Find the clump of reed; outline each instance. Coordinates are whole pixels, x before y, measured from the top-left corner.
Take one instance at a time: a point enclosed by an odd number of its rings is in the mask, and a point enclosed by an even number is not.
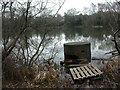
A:
[[[16,58],[12,57],[8,57],[7,59],[3,61],[2,66],[2,76],[3,84],[4,86],[6,82],[10,82],[9,81],[14,83],[15,82],[24,82],[30,80],[31,80],[35,77],[35,73],[34,69],[31,68],[31,69],[24,65],[20,64],[18,64],[20,63],[16,61]]]
[[[120,87],[120,59],[115,59],[112,61],[107,63],[103,71],[104,72],[103,76],[103,80],[105,87],[110,87],[111,88],[116,87]]]

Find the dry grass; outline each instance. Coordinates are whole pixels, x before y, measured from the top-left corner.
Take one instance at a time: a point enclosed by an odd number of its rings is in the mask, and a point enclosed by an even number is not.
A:
[[[117,60],[113,60],[113,61],[107,63],[104,69],[104,72],[103,76],[104,80],[103,78],[104,81],[103,81],[105,86],[106,87],[110,87],[111,88],[116,87],[120,87],[120,61],[118,58]]]
[[[16,67],[16,63],[17,64],[14,59],[15,58],[11,59],[10,58],[6,60],[3,65],[3,88],[74,88],[81,87],[81,85],[74,85],[70,75],[65,72],[63,68],[63,67],[56,66],[55,64],[51,65],[46,64],[40,65],[40,67],[32,69],[27,69],[29,68],[25,67],[26,66]],[[120,80],[119,82],[120,76],[120,60],[114,60],[112,61],[107,63],[103,71],[104,72],[103,76],[103,80],[99,81],[94,81],[96,82],[91,85],[94,85],[96,87],[100,86],[100,84],[107,88],[119,87],[120,85]],[[46,66],[47,70],[45,71],[44,69]]]
[[[30,80],[35,77],[34,76],[35,74],[33,73],[35,73],[33,69],[28,69],[26,66],[18,64],[15,60],[14,58],[7,58],[3,63],[2,68],[3,76],[2,74],[3,79],[2,77],[3,83],[4,85],[4,82],[11,81],[19,82],[17,81],[22,82],[29,80]]]
[[[72,84],[73,82],[70,76],[70,75],[67,74],[63,71],[59,69],[61,68],[54,66],[56,65],[45,65],[40,68],[44,68],[42,67],[47,66],[48,70],[46,71],[42,71],[36,72],[35,70],[31,71],[30,70],[26,68],[21,66],[22,67],[16,68],[16,64],[18,64],[13,61],[13,60],[8,59],[4,64],[3,77],[3,88],[36,88],[34,87],[41,88],[52,88],[73,87]],[[34,69],[36,69],[35,67]]]
[[[50,88],[58,88],[67,87],[71,87],[72,86],[73,88],[72,83],[73,83],[71,78],[70,75],[67,74],[63,71],[59,69],[61,68],[55,69],[57,67],[52,66],[48,66],[49,70],[47,71],[40,71],[34,80],[34,85],[36,86],[37,84],[38,87],[47,88],[45,87]]]

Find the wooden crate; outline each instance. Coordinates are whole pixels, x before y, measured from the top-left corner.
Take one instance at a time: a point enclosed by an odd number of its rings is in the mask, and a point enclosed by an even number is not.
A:
[[[78,80],[92,77],[101,75],[103,72],[101,71],[95,66],[91,64],[86,64],[86,65],[79,67],[70,68],[70,72],[72,77],[74,80]]]
[[[64,46],[64,56],[66,63],[68,61],[69,63],[69,59],[72,59],[72,62],[76,62],[77,61],[83,63],[81,62],[86,62],[88,64],[90,61],[91,63],[91,51],[90,47],[91,47],[90,43],[86,42],[67,42],[69,43],[65,43]]]

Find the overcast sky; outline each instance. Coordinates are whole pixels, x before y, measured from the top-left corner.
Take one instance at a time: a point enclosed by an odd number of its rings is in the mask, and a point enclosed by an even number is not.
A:
[[[92,3],[97,5],[98,3],[102,3],[112,1],[116,1],[114,0],[66,0],[66,1],[62,7],[59,12],[59,14],[64,15],[64,12],[68,12],[66,11],[72,8],[78,9],[76,10],[82,12],[86,6],[87,7],[89,8],[91,4]],[[34,3],[37,3],[37,1],[42,1],[40,0],[32,0]],[[29,0],[17,0],[21,2],[27,1]],[[53,0],[55,2],[56,1],[58,0]],[[53,1],[51,0],[49,0],[49,1]],[[47,0],[42,0],[45,1]],[[63,1],[64,0],[62,0],[62,1]],[[31,0],[30,0],[30,1],[31,1]]]
[[[76,8],[78,11],[82,11],[84,9],[84,7],[89,7],[91,3],[97,4],[97,3],[102,3],[102,2],[105,2],[110,0],[66,0],[65,4],[63,6],[59,12],[60,14],[64,15],[64,12],[66,12],[68,9],[71,9],[71,8]],[[111,1],[111,0],[110,1]]]

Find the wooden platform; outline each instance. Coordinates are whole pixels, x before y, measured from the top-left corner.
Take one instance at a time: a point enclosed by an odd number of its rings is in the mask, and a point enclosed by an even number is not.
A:
[[[102,72],[95,66],[91,64],[86,64],[86,65],[79,67],[70,68],[70,72],[72,76],[72,77],[74,80],[78,80],[92,77],[101,75],[103,72]]]

